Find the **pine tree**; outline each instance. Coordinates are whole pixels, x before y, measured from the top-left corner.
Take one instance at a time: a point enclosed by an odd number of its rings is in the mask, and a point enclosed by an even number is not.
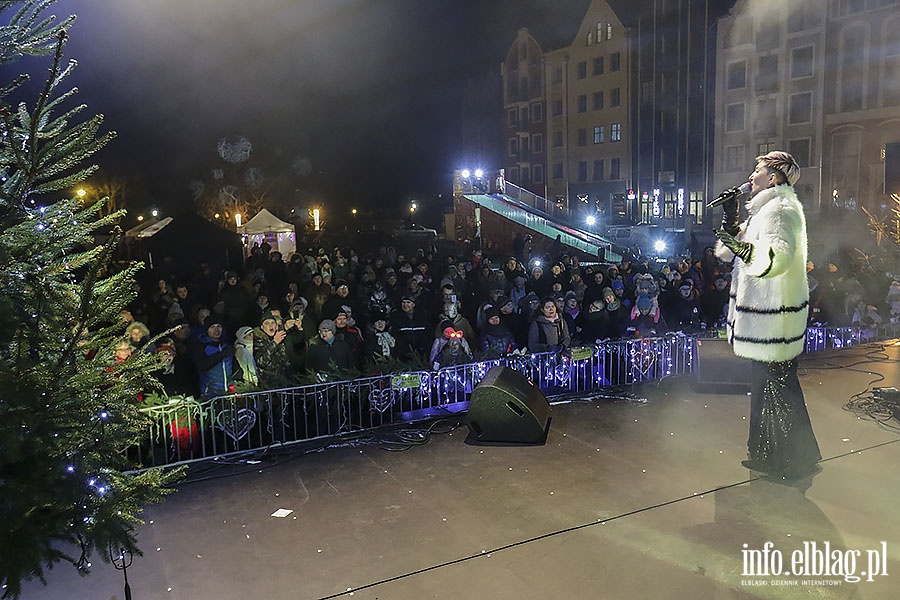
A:
[[[10,25],[0,28],[0,67],[26,55],[51,55],[48,79],[33,104],[24,102],[11,107],[7,102],[27,79],[24,75],[0,89],[0,524],[0,578],[4,597],[19,597],[24,580],[44,577],[45,568],[64,560],[85,571],[94,555],[106,560],[123,551],[139,553],[133,532],[143,506],[161,500],[179,473],[154,470],[132,473],[125,449],[138,441],[144,419],[135,402],[136,394],[155,386],[149,373],[159,365],[153,355],[138,355],[117,366],[111,359],[124,330],[117,313],[132,299],[131,284],[139,265],[132,265],[114,274],[109,268],[111,256],[122,232],[115,226],[122,213],[101,216],[102,202],[86,207],[67,193],[96,169],[83,163],[114,137],[114,133],[101,133],[102,116],[83,118],[84,105],[69,107],[76,90],[60,91],[75,64],[62,58],[71,17],[58,23],[44,12],[54,0],[0,0],[0,17]]]

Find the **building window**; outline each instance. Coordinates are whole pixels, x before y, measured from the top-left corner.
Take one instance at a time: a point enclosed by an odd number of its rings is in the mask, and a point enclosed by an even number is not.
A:
[[[745,162],[745,149],[743,145],[737,146],[727,146],[725,149],[725,172],[735,172],[749,169]]]
[[[611,133],[610,138],[612,142],[621,141],[621,123],[611,123]]]
[[[791,77],[796,78],[809,77],[813,75],[813,56],[814,58],[813,46],[806,46],[792,49],[791,54]]]
[[[593,161],[593,166],[592,181],[601,181],[604,179],[605,171],[605,165],[603,159],[597,159]]]
[[[652,102],[653,98],[654,90],[653,81],[645,81],[641,83],[641,99],[642,103],[648,104]]]
[[[577,132],[577,145],[581,147],[586,146],[587,140],[587,130],[584,128],[579,128]]]
[[[579,95],[577,98],[577,113],[583,113],[587,111],[587,95]]]
[[[528,156],[530,153],[530,149],[529,138],[527,135],[520,138],[520,156]]]
[[[561,116],[563,113],[563,104],[562,100],[554,100],[552,107],[552,116]]]
[[[780,41],[780,25],[773,22],[764,22],[757,32],[756,44],[758,52],[768,51],[778,48]]]
[[[735,104],[730,104],[725,107],[726,116],[725,121],[725,128],[726,132],[730,132],[741,131],[745,129],[745,107],[744,103],[733,103]]]
[[[900,105],[900,18],[895,18],[885,23],[884,34],[884,75],[881,81],[883,88],[883,105],[892,106]]]
[[[789,99],[789,123],[795,124],[798,123],[807,123],[811,121],[812,99],[812,92],[805,92],[791,95]]]
[[[788,151],[795,159],[800,167],[810,167],[810,155],[811,141],[808,137],[804,139],[788,140]]]
[[[518,124],[518,111],[516,108],[512,108],[507,111],[508,119],[508,124],[507,122],[508,127],[516,127]]]
[[[604,108],[604,95],[603,91],[598,91],[593,93],[593,110],[600,110]]]
[[[621,57],[620,52],[615,52],[610,55],[610,70],[613,72],[620,71],[620,66]]]
[[[544,183],[544,179],[543,166],[541,165],[533,165],[533,183],[540,184]]]
[[[552,169],[553,179],[563,179],[563,167],[562,163],[554,163]]]
[[[777,130],[776,107],[777,107],[775,99],[766,99],[758,101],[758,112],[755,124],[755,133],[760,136],[765,137],[771,137],[776,135]]]
[[[577,79],[581,80],[587,77],[587,61],[581,61],[577,63]]]
[[[727,64],[726,89],[731,90],[746,88],[746,61],[740,61]]]
[[[586,40],[586,46],[592,46],[593,44],[593,33],[594,32],[590,31],[587,33]]]
[[[532,122],[538,123],[543,121],[543,105],[540,103],[535,103],[531,105],[531,116]]]
[[[563,147],[563,131],[555,131],[553,138],[553,147]]]
[[[507,173],[507,179],[514,183],[521,183],[519,176],[519,172],[518,167],[511,167]]]
[[[620,158],[612,158],[610,161],[610,180],[616,180],[620,179]]]
[[[529,121],[529,111],[528,107],[522,107],[520,113],[520,124],[524,127],[528,125]]]
[[[611,90],[610,97],[610,107],[616,107],[620,106],[621,102],[620,93],[620,88],[616,87]]]
[[[605,130],[604,126],[595,126],[593,129],[593,138],[594,144],[600,144],[605,142]]]
[[[609,40],[613,39],[613,26],[612,22],[607,22],[606,27],[606,39]]]
[[[603,36],[605,29],[604,23],[602,21],[598,21],[596,25],[596,40],[599,44],[603,39]]]
[[[543,143],[543,138],[542,134],[533,134],[531,137],[531,141],[532,151],[537,154],[541,154],[544,150]]]
[[[602,75],[604,71],[604,57],[597,57],[593,59],[593,67],[592,74],[595,76]]]
[[[528,185],[530,182],[530,170],[526,165],[521,168],[521,181],[522,185]]]
[[[840,72],[839,78],[840,84],[840,111],[846,111],[859,110],[863,108],[864,76],[867,57],[866,46],[866,32],[864,26],[851,26],[841,32],[841,38],[839,62]]]
[[[763,142],[758,144],[757,145],[757,151],[756,156],[762,156],[771,152],[776,149],[774,142]]]
[[[563,72],[562,67],[554,67],[552,71],[551,78],[551,84],[558,84],[562,83],[563,77]]]
[[[508,138],[508,155],[511,157],[518,157],[518,138]]]
[[[772,92],[777,91],[779,87],[778,82],[778,56],[774,54],[760,57],[759,62],[759,70],[757,80],[757,91],[762,92]]]
[[[587,182],[587,161],[579,161],[577,165],[577,178],[578,182]]]

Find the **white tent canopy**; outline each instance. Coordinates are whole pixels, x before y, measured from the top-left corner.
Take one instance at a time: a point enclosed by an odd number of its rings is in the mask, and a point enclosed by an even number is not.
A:
[[[282,255],[283,259],[287,260],[296,249],[296,238],[295,229],[293,225],[278,218],[266,209],[262,209],[254,217],[238,228],[238,232],[243,236],[245,251],[248,255],[253,245],[268,242],[271,247],[272,251],[279,251]]]

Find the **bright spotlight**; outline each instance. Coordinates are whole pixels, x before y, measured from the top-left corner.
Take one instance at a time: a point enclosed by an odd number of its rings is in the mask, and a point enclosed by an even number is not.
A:
[[[484,174],[484,173],[482,169],[476,169],[475,174],[476,178],[482,178]]]
[[[659,254],[663,253],[666,249],[666,242],[663,240],[658,240],[654,243],[654,247],[655,251]]]
[[[469,170],[468,169],[464,169],[461,173],[461,174],[464,179],[468,179],[469,178],[471,174]]]
[[[588,226],[592,226],[596,224],[596,217],[594,216],[588,216],[585,221]]]

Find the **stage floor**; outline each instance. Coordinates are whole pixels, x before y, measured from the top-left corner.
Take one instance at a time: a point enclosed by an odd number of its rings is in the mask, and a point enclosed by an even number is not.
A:
[[[213,600],[354,598],[391,600],[482,598],[548,599],[565,598],[640,599],[847,598],[870,600],[896,598],[900,585],[900,437],[896,431],[842,408],[849,399],[873,386],[900,386],[900,347],[889,343],[802,357],[801,382],[824,459],[821,472],[811,479],[789,485],[771,481],[740,466],[746,455],[748,396],[696,393],[687,381],[669,381],[632,390],[645,402],[602,399],[555,404],[549,437],[544,447],[466,445],[467,428],[429,435],[428,442],[398,453],[367,444],[260,458],[259,464],[199,465],[191,476],[206,478],[185,485],[165,503],[146,510],[147,524],[138,530],[144,557],[136,557],[128,572],[133,599]],[[64,564],[50,572],[47,585],[26,584],[23,599],[124,599],[122,573],[96,559],[94,572],[84,579]],[[782,569],[799,575],[762,575],[764,567],[776,568],[780,558]],[[271,516],[280,508],[293,511],[285,517]],[[822,575],[824,561],[837,576]]]

